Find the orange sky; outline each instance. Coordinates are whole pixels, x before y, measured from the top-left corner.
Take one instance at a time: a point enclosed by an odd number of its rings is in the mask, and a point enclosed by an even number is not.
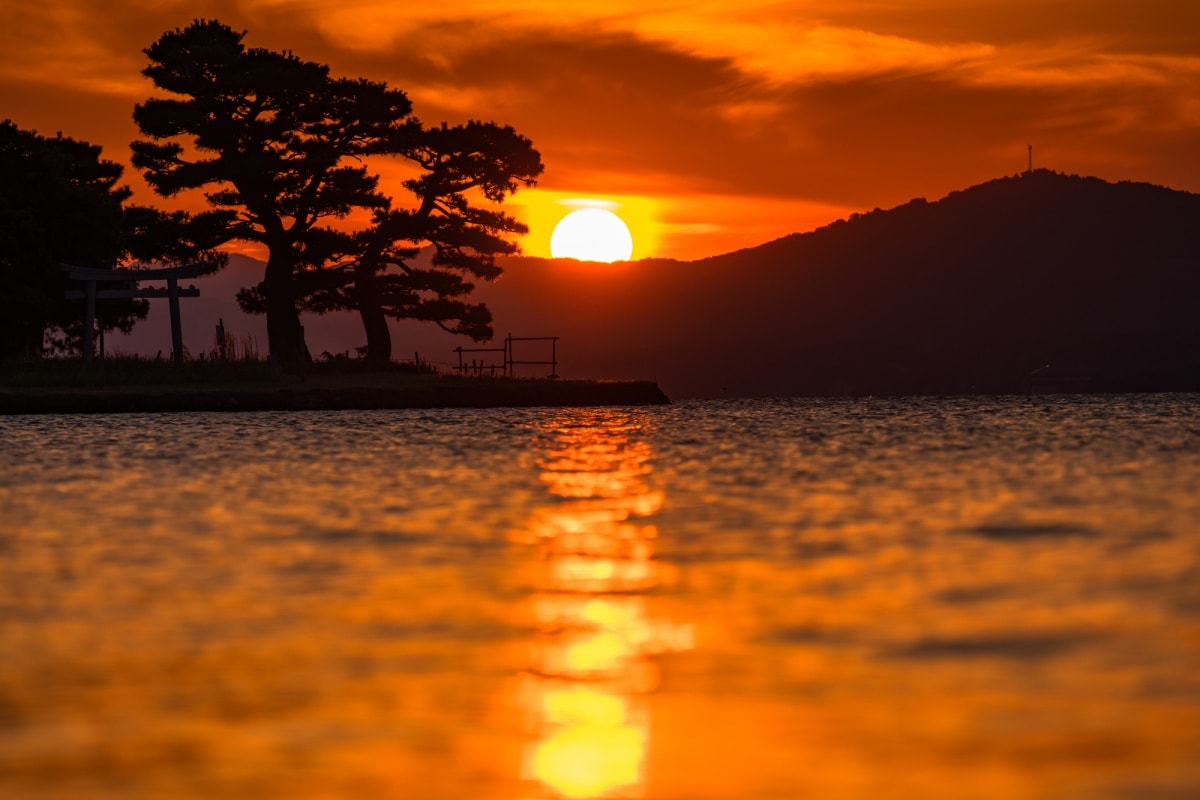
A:
[[[56,131],[102,144],[108,157],[125,162],[135,132],[131,107],[150,94],[141,51],[164,31],[207,16],[248,31],[247,44],[287,50],[331,65],[335,73],[384,80],[408,92],[425,123],[477,118],[512,124],[541,150],[547,169],[537,189],[518,193],[512,209],[533,227],[523,247],[531,255],[547,255],[552,223],[575,207],[570,201],[593,198],[615,201],[635,232],[635,257],[696,258],[751,246],[859,211],[893,206],[920,195],[934,200],[950,191],[1025,169],[1027,144],[1034,144],[1035,165],[1113,180],[1143,180],[1200,193],[1200,4],[1194,0],[812,0],[808,2],[670,2],[607,0],[603,3],[355,0],[7,0],[0,35],[0,115],[50,136]],[[172,208],[175,201],[154,198],[130,170],[137,201]]]

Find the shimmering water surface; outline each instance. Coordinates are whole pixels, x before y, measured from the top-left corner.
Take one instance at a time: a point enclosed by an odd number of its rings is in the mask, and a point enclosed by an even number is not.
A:
[[[356,412],[0,418],[0,796],[16,798],[915,798],[1184,798],[1200,793],[1200,398],[1144,397],[712,402],[643,409]]]

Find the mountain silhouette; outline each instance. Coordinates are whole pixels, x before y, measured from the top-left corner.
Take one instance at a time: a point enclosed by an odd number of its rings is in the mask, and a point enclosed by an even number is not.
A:
[[[507,319],[563,337],[564,362],[603,377],[634,373],[656,379],[671,396],[1006,393],[1026,391],[1030,372],[1048,365],[1084,388],[1104,390],[1200,389],[1200,196],[1142,183],[1116,183],[1039,170],[958,191],[934,203],[919,198],[894,209],[874,211],[748,249],[694,262],[646,261],[633,264],[597,265],[526,260],[510,264],[502,281],[486,293],[501,330]]]
[[[493,310],[497,337],[558,335],[559,374],[567,377],[655,379],[670,397],[907,394],[1024,393],[1035,370],[1034,387],[1124,391],[1200,390],[1200,196],[1143,183],[1117,183],[1038,170],[964,189],[932,203],[920,198],[893,209],[872,211],[756,247],[697,261],[648,260],[610,265],[519,257],[504,260],[505,274],[494,284],[478,286],[477,296]],[[204,298],[183,311],[185,322],[210,342],[214,323],[202,310],[206,302],[225,316],[225,327],[265,339],[259,318],[244,317],[233,305],[234,290],[259,280],[262,264],[239,256],[224,273],[199,280]],[[393,327],[394,352],[402,359],[413,353],[447,368],[457,360],[452,348],[477,346],[425,324],[402,323]],[[311,352],[344,352],[362,344],[362,330],[353,314],[305,317]]]

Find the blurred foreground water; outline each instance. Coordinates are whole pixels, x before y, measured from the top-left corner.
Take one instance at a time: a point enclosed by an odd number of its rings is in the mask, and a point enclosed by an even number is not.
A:
[[[16,798],[802,798],[1179,798],[1200,796],[1200,404],[1196,396],[709,402],[648,409],[355,412],[0,418],[0,796]]]

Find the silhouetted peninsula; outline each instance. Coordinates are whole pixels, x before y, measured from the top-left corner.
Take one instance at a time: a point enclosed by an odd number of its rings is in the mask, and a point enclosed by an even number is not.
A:
[[[304,377],[279,373],[235,380],[216,381],[186,370],[164,384],[161,375],[139,381],[128,375],[98,382],[94,374],[91,382],[58,384],[39,382],[10,386],[0,385],[0,414],[96,414],[173,412],[236,412],[282,410],[379,410],[451,408],[640,406],[670,403],[656,384],[648,381],[601,381],[489,378],[384,373],[315,374]]]
[[[587,347],[572,353],[572,363],[591,375],[650,374],[674,397],[715,396],[1017,393],[1030,389],[1116,391],[1200,390],[1200,195],[1139,183],[1116,183],[1037,170],[975,186],[931,203],[919,198],[894,209],[874,211],[752,248],[696,262],[653,261],[594,270],[529,259],[514,268],[488,300],[499,317],[519,318]]]

